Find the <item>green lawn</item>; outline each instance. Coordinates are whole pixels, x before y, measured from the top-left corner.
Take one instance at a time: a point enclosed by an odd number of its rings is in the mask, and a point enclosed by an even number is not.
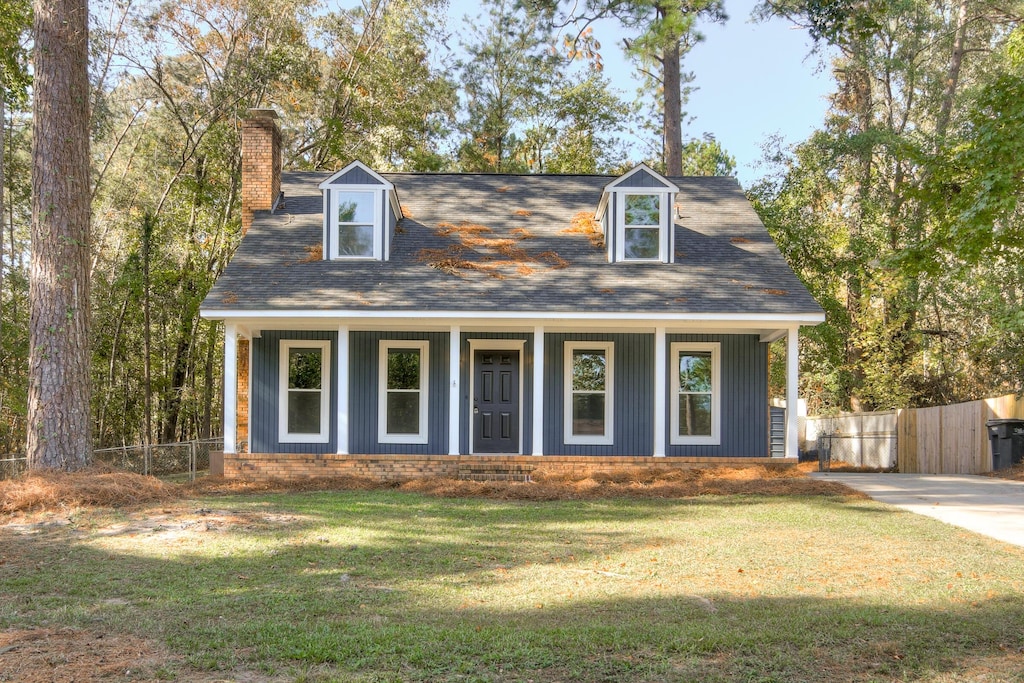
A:
[[[220,680],[381,681],[968,681],[1024,680],[1024,550],[863,500],[817,497],[706,497],[682,500],[617,500],[523,503],[425,497],[401,492],[329,492],[212,498],[133,512],[79,512],[70,523],[0,526],[0,628],[65,627],[147,636],[181,656],[155,673],[187,682],[198,671],[221,671]]]

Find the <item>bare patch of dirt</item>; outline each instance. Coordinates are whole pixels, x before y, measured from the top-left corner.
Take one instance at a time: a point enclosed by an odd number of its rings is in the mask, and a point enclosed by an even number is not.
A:
[[[204,672],[192,669],[183,663],[181,658],[155,642],[131,635],[65,628],[56,629],[0,630],[0,681],[16,681],[20,683],[146,683],[171,680],[188,681],[192,683],[273,683],[287,679],[245,670]]]
[[[78,683],[90,681],[149,681],[166,680],[157,673],[176,660],[175,656],[157,644],[134,636],[69,629],[52,630],[44,629],[0,631],[0,681],[17,681],[21,683]]]

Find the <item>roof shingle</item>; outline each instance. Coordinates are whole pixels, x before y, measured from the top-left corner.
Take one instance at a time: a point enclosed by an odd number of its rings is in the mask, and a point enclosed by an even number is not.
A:
[[[607,263],[604,249],[571,228],[573,217],[582,212],[593,213],[611,176],[500,175],[482,174],[381,174],[394,184],[405,215],[393,239],[390,261],[315,259],[322,237],[322,198],[317,186],[330,174],[293,172],[282,174],[283,202],[275,214],[260,211],[232,260],[202,305],[211,318],[221,311],[380,309],[390,311],[613,312],[757,314],[818,314],[822,310],[788,266],[734,179],[718,177],[673,177],[683,217],[676,220],[676,263]]]

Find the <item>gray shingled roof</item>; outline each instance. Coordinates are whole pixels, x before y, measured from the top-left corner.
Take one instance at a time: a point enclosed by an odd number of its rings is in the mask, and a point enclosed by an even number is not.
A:
[[[344,260],[326,261],[310,257],[309,250],[322,242],[322,200],[318,185],[330,174],[295,172],[282,174],[283,204],[274,214],[259,212],[236,254],[203,303],[204,313],[216,318],[219,311],[274,310],[333,310],[551,312],[725,313],[820,314],[822,310],[789,268],[734,179],[718,177],[671,177],[679,187],[684,217],[676,220],[676,263],[607,263],[604,248],[594,246],[586,235],[567,233],[576,214],[596,210],[603,188],[615,177],[469,174],[381,174],[394,184],[406,218],[400,221],[389,261]],[[460,233],[442,235],[441,223],[481,225],[491,230],[478,235],[486,239],[511,238],[519,251],[512,260],[487,245],[468,245]],[[450,252],[457,261],[437,263]]]

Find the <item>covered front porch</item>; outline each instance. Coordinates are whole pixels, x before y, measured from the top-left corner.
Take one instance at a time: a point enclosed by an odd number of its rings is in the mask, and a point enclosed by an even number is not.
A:
[[[281,469],[284,458],[266,460],[275,453],[292,459],[313,458],[304,468],[313,469],[342,461],[327,456],[366,457],[430,469],[449,465],[409,465],[415,458],[449,456],[456,458],[506,457],[584,458],[580,462],[609,457],[647,467],[659,459],[691,465],[768,461],[767,343],[786,337],[787,405],[797,405],[798,328],[817,321],[770,314],[743,320],[713,315],[665,320],[627,314],[596,320],[568,312],[557,320],[508,317],[478,318],[339,316],[325,313],[314,317],[264,316],[259,319],[226,318],[224,408],[226,473],[233,455],[246,455],[249,460],[233,459],[242,467]],[[261,370],[276,383],[278,361],[258,352],[261,346],[298,343],[285,340],[297,336],[317,340],[324,350],[325,376],[331,389],[322,396],[324,438],[314,449],[297,442],[278,449],[282,438],[254,440],[254,434],[274,420],[263,418],[254,403],[280,391],[252,386],[262,364],[275,366]],[[722,435],[715,444],[690,446],[678,440],[680,387],[672,377],[677,348],[720,345],[727,405],[715,411]],[[375,440],[385,406],[376,372],[389,346],[419,346],[429,383],[423,390],[423,439],[395,439],[384,445]],[[570,347],[608,349],[608,385],[608,440],[572,439],[573,388],[565,373],[572,360]],[[508,352],[513,356],[514,438],[497,450],[480,447],[481,353]],[[796,412],[786,411],[784,456],[773,460],[797,459]],[[752,349],[765,358],[764,366],[732,367]],[[765,386],[751,395],[733,387],[751,375]],[[745,419],[756,424],[744,441],[730,440]]]

